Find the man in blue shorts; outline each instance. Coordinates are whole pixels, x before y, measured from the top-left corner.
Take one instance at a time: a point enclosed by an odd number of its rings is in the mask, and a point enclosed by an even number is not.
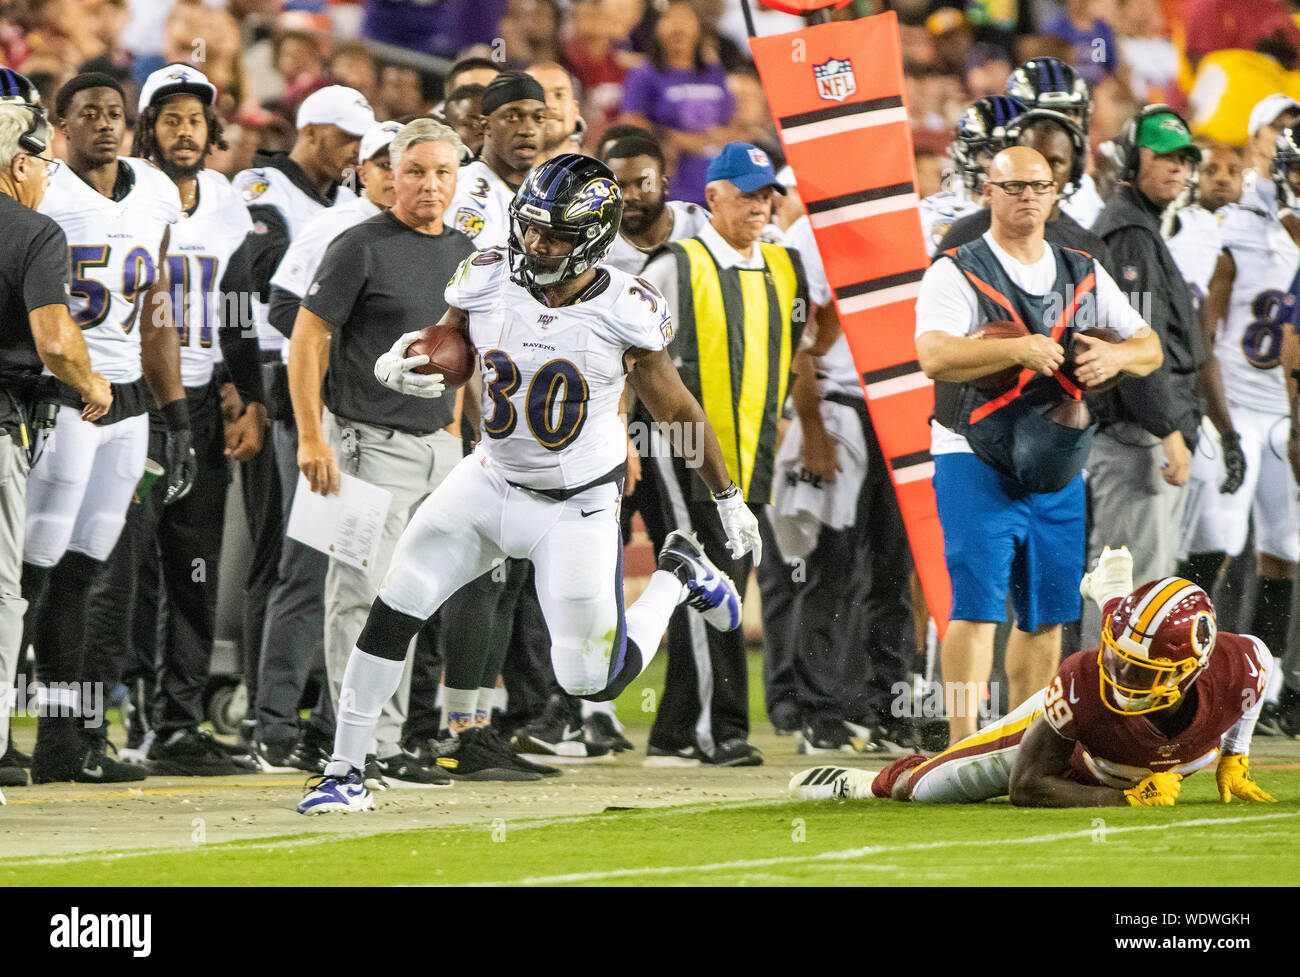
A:
[[[1011,147],[993,158],[982,193],[992,217],[990,230],[976,240],[943,253],[924,275],[916,307],[918,360],[926,375],[937,381],[932,434],[934,482],[952,592],[950,622],[941,657],[951,744],[976,732],[980,687],[991,671],[996,623],[1003,621],[1009,588],[1018,621],[1006,648],[1011,709],[1049,682],[1059,663],[1061,624],[1079,619],[1080,601],[1074,582],[1083,574],[1085,545],[1083,467],[1094,427],[1082,399],[1083,391],[1113,382],[1118,375],[1143,376],[1157,368],[1163,359],[1159,340],[1091,255],[1044,241],[1044,226],[1057,193],[1046,159],[1029,147]],[[990,322],[1023,327],[1015,338],[983,337]],[[1100,325],[1114,330],[1122,341],[1112,344],[1081,334]]]

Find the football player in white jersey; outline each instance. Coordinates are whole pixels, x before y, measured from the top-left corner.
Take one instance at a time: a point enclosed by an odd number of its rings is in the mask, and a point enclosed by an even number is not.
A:
[[[1047,109],[1061,112],[1074,120],[1082,131],[1086,143],[1088,138],[1091,107],[1091,96],[1087,84],[1068,64],[1054,57],[1040,57],[1028,61],[1012,72],[1007,81],[1007,92],[1031,109]],[[1084,171],[1074,192],[1060,202],[1061,210],[1084,229],[1091,229],[1104,205],[1092,176]]]
[[[1253,518],[1258,587],[1250,630],[1273,648],[1285,649],[1290,628],[1290,608],[1296,563],[1300,558],[1300,511],[1296,482],[1287,459],[1290,408],[1281,360],[1283,333],[1294,328],[1295,284],[1300,267],[1300,249],[1276,216],[1245,205],[1227,209],[1221,228],[1224,246],[1211,283],[1204,316],[1209,355],[1202,371],[1202,387],[1207,403],[1207,417],[1218,431],[1220,444],[1204,437],[1193,461],[1193,477],[1204,483],[1198,515],[1185,539],[1189,577],[1205,588],[1213,585],[1225,558],[1241,554]],[[1292,164],[1300,165],[1300,129],[1291,128],[1278,137],[1273,169],[1277,201],[1294,206],[1298,195],[1288,178]]]
[[[1300,119],[1300,102],[1283,93],[1273,93],[1260,100],[1251,110],[1248,120],[1248,141],[1245,148],[1245,170],[1243,176],[1243,187],[1240,200],[1241,205],[1272,214],[1277,212],[1279,204],[1276,186],[1270,171],[1278,136]]]
[[[198,727],[205,717],[204,700],[216,630],[216,602],[230,458],[246,460],[260,450],[265,422],[259,349],[251,318],[246,238],[253,227],[246,208],[223,174],[205,167],[208,152],[226,146],[215,110],[217,88],[192,66],[172,64],[153,72],[142,87],[133,150],[136,156],[159,167],[179,191],[183,215],[171,229],[167,258],[172,316],[181,342],[181,371],[197,456],[197,472],[190,494],[164,508],[158,487],[140,494],[110,562],[110,571],[94,595],[92,606],[104,636],[99,643],[122,649],[102,676],[107,688],[123,679],[135,695],[124,759],[151,760],[152,772],[176,775],[224,775],[257,769],[247,762],[238,763]],[[218,388],[228,376],[246,408],[225,430]],[[151,417],[150,457],[164,463],[161,418]],[[142,692],[156,688],[150,709]],[[161,629],[155,621],[165,605]],[[146,733],[146,709],[153,714]]]
[[[980,98],[966,108],[956,125],[950,150],[956,167],[956,174],[950,174],[939,192],[922,199],[919,204],[919,211],[928,249],[933,256],[943,238],[957,220],[982,208],[979,196],[986,166],[996,153],[1010,145],[1005,134],[1005,127],[1025,110],[1025,106],[1013,97],[997,95]]]
[[[482,113],[485,119],[485,135],[480,157],[462,168],[458,175],[456,194],[449,211],[455,228],[468,236],[478,249],[505,246],[509,236],[509,207],[517,189],[542,152],[545,127],[549,119],[544,90],[539,82],[526,74],[504,73],[497,76],[485,90],[482,97]]]
[[[129,504],[145,468],[150,406],[158,404],[167,427],[164,449],[168,502],[183,497],[195,472],[190,420],[180,373],[179,344],[166,299],[169,229],[181,216],[176,186],[152,164],[117,156],[126,134],[122,87],[106,74],[82,73],[63,85],[55,107],[67,142],[68,165],[58,170],[39,209],[61,225],[68,239],[72,313],[88,344],[92,366],[113,384],[114,409],[93,426],[80,421],[81,395],[61,387],[53,438],[35,464],[29,480],[23,583],[29,606],[24,623],[27,643],[35,644],[42,683],[85,681],[85,608],[121,532]],[[33,763],[34,782],[77,780],[100,782],[141,779],[145,774],[103,756],[104,740],[86,741],[73,703],[74,714],[42,716]]]
[[[604,263],[633,275],[640,274],[650,254],[665,244],[694,236],[709,221],[709,212],[702,206],[693,203],[666,199],[669,186],[662,149],[648,132],[641,135],[629,135],[605,147],[600,158],[612,171],[623,195],[624,209],[619,231]]]
[[[596,699],[614,699],[650,662],[674,609],[685,600],[716,628],[732,630],[740,625],[740,594],[687,533],[670,534],[643,597],[623,612],[618,502],[625,457],[625,432],[617,410],[625,376],[657,420],[703,434],[702,479],[714,495],[732,554],[758,553],[758,523],[727,474],[720,449],[701,407],[682,384],[667,350],[673,329],[662,295],[641,280],[599,264],[616,235],[623,201],[609,168],[592,159],[571,154],[549,160],[531,173],[512,202],[510,246],[477,252],[463,263],[447,288],[448,311],[442,322],[460,327],[479,354],[484,377],[481,442],[422,505],[396,547],[393,562],[348,663],[340,703],[334,759],[298,807],[301,813],[366,810],[374,805],[361,777],[366,743],[380,708],[398,686],[409,639],[450,595],[506,555],[533,560],[557,681],[570,694]],[[376,377],[394,389],[429,397],[442,393],[441,376],[412,373],[428,359],[402,356],[417,334],[407,334],[376,363]]]

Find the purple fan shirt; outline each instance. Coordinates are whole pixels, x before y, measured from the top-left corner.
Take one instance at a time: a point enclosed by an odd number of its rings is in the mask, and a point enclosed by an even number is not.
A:
[[[433,4],[419,0],[365,0],[362,33],[365,38],[455,60],[459,52],[476,43],[491,44],[498,33],[498,26],[506,10],[506,0],[446,0]]]
[[[696,134],[728,123],[735,110],[734,99],[726,86],[726,71],[719,65],[710,65],[699,71],[669,68],[662,72],[652,63],[647,63],[628,72],[624,81],[621,111],[642,113],[656,126]],[[710,157],[684,153],[679,156],[671,183],[670,194],[673,199],[704,204],[705,175]]]

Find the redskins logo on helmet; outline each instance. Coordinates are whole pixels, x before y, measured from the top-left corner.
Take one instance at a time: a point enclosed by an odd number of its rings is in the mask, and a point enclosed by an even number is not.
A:
[[[1102,701],[1113,711],[1125,715],[1138,715],[1167,708],[1180,700],[1209,662],[1217,637],[1217,623],[1213,605],[1204,590],[1185,578],[1170,577],[1141,586],[1127,596],[1111,603],[1106,609],[1098,658]]]

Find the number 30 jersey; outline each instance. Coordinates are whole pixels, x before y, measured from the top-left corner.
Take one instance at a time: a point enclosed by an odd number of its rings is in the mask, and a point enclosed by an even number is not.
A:
[[[1236,269],[1225,322],[1219,326],[1215,344],[1225,395],[1235,403],[1272,414],[1287,414],[1289,409],[1284,376],[1279,364],[1283,329],[1291,327],[1295,311],[1295,298],[1290,291],[1300,265],[1300,252],[1287,232],[1277,220],[1245,207],[1229,207],[1221,227],[1224,248],[1230,252]]]
[[[117,202],[101,194],[64,165],[55,173],[39,209],[63,228],[69,246],[70,312],[86,340],[93,369],[115,384],[133,382],[141,377],[140,330],[151,321],[143,298],[157,276],[156,262],[165,229],[179,219],[181,210],[178,192],[172,181],[153,165],[142,160],[118,157],[118,165],[127,169],[133,181],[129,192]]]
[[[484,379],[481,448],[510,482],[535,489],[574,489],[591,483],[618,468],[627,458],[626,432],[617,412],[625,377],[623,354],[630,348],[663,350],[672,338],[671,316],[662,295],[649,283],[605,265],[610,281],[604,290],[589,300],[553,309],[541,303],[528,290],[510,281],[506,249],[494,248],[476,252],[462,263],[444,292],[447,304],[468,312],[470,340],[477,352]]]
[[[183,216],[171,229],[167,259],[173,318],[180,337],[182,384],[187,387],[200,387],[211,381],[214,363],[220,360],[220,348],[217,338],[219,303],[225,303],[230,323],[234,326],[250,316],[246,295],[223,296],[220,287],[231,256],[252,230],[252,222],[245,203],[221,173],[205,169],[197,175],[199,191],[197,205],[192,213]]]

